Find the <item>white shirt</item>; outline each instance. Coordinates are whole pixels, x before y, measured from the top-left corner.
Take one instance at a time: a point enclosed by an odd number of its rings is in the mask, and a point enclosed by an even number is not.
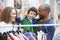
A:
[[[32,23],[32,19],[30,19],[28,18],[31,23]]]
[[[13,25],[8,23],[8,24],[4,22],[0,22],[0,31],[1,33],[13,30]]]

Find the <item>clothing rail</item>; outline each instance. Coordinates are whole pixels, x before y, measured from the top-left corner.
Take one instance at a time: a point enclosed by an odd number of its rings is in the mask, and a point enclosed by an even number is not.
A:
[[[16,31],[18,26],[19,27],[21,28],[22,27],[28,27],[26,26],[33,27],[37,27],[48,26],[48,27],[51,26],[59,27],[60,25],[60,24],[36,24],[24,25],[19,24],[21,25],[2,25],[4,24],[0,25],[0,32],[3,32],[1,33],[13,30]]]
[[[60,26],[60,24],[33,24],[23,25],[19,24],[21,25],[0,25],[0,27],[2,27],[7,26],[5,27],[9,26],[10,28],[10,26],[17,27],[24,27],[28,26],[32,27],[36,27],[41,26],[39,27],[44,26]]]

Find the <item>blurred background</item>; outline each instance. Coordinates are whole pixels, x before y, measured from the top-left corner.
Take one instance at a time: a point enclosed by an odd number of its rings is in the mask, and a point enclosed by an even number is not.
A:
[[[59,19],[60,21],[60,0],[0,0],[0,4],[4,5],[3,6],[3,8],[8,7],[6,6],[16,7],[19,15],[17,16],[21,16],[22,19],[24,16],[25,14],[26,16],[26,13],[29,8],[34,6],[35,7],[38,9],[38,7],[42,4],[46,3],[50,5],[51,7],[51,12],[50,17],[53,18],[54,23],[60,23]],[[23,16],[22,16],[22,15],[23,15]]]
[[[23,19],[27,12],[27,11],[29,8],[34,6],[35,8],[36,6],[37,10],[40,5],[45,3],[50,5],[51,7],[50,17],[53,19],[55,25],[56,24],[60,24],[60,0],[0,0],[0,11],[4,9],[4,8],[9,6],[14,7],[16,7],[18,12],[17,16],[22,18],[20,19],[22,20]],[[58,26],[56,26],[56,33],[60,33],[59,29],[60,31],[60,27]],[[1,8],[1,6],[2,6],[2,7]],[[37,17],[38,17],[38,16],[37,15]]]

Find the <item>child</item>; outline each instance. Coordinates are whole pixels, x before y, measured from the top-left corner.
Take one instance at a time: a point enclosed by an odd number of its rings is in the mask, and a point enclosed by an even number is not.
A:
[[[27,15],[24,19],[23,19],[21,23],[22,25],[29,24],[36,24],[34,23],[38,20],[37,19],[33,19],[37,16],[37,9],[34,7],[32,7],[28,10]],[[25,31],[29,30],[29,31],[33,32],[33,27],[28,26],[26,27],[21,27],[24,28]]]

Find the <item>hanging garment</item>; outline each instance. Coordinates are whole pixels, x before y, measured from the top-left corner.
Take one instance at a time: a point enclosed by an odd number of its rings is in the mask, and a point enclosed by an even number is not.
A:
[[[13,29],[13,25],[12,24],[8,24],[4,22],[0,22],[0,31],[3,35],[4,32],[11,31]]]
[[[42,35],[42,40],[47,40],[47,34],[46,33]]]
[[[34,40],[34,37],[32,32],[25,32],[24,35],[30,40]]]
[[[20,32],[19,35],[21,39],[21,40],[25,40]]]
[[[21,40],[29,40],[24,34],[20,33],[19,33]]]
[[[19,38],[15,36],[11,33],[8,34],[11,36],[8,36],[12,39],[10,40],[21,40]]]
[[[10,36],[11,40],[14,40],[15,38],[13,34],[11,33],[9,33],[9,38]]]
[[[25,40],[29,40],[28,37],[26,37],[23,33],[22,35]]]
[[[4,40],[2,33],[0,33],[0,40]]]
[[[8,35],[7,40],[11,40],[9,36]]]
[[[6,32],[3,33],[4,40],[7,40],[7,36],[8,37]]]
[[[19,40],[21,40],[20,36],[15,32],[14,34],[17,38],[18,37]]]

